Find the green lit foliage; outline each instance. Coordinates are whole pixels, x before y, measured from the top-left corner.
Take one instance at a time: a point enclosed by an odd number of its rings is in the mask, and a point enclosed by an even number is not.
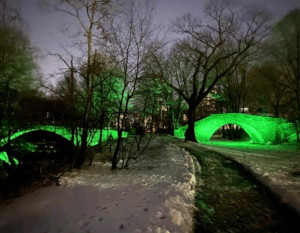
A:
[[[39,126],[34,128],[16,132],[16,133],[11,136],[11,140],[12,140],[22,135],[33,131],[42,130],[46,131],[53,132],[69,140],[71,140],[72,136],[69,129],[64,127],[46,126]],[[89,135],[88,140],[90,146],[94,146],[98,144],[99,140],[100,130],[98,130],[92,134]],[[104,130],[103,133],[103,141],[107,140],[110,136],[114,139],[118,138],[117,137],[117,133],[116,130]],[[0,146],[4,146],[7,142],[7,138],[5,138],[0,141]],[[127,132],[123,132],[123,137],[127,137]],[[80,142],[80,136],[79,138],[79,144]],[[74,143],[76,143],[75,140],[74,138]]]
[[[255,116],[246,114],[232,113],[228,113],[226,114],[215,114],[196,122],[195,125],[196,138],[198,142],[208,142],[216,130],[222,126],[228,124],[234,124],[240,126],[249,136],[253,143],[263,144],[272,143],[276,143],[286,141],[290,135],[291,135],[295,132],[292,124],[283,119],[270,117]],[[175,131],[174,135],[180,138],[184,138],[184,133],[188,126],[184,126]]]
[[[10,162],[6,151],[2,151],[1,153],[0,151],[0,167],[1,167],[3,162],[7,163],[7,164],[11,165],[11,162]],[[19,162],[17,159],[13,158],[13,160],[16,166],[17,164],[18,166]]]
[[[50,132],[53,132],[71,141],[72,137],[70,130],[64,127],[44,126],[40,126],[35,128],[34,128],[17,132],[11,136],[11,140],[12,140],[25,134],[31,132],[35,131],[42,130]],[[106,141],[110,138],[115,139],[117,139],[118,135],[116,130],[111,130],[107,129],[102,131],[102,141]],[[94,132],[88,136],[88,142],[89,146],[94,146],[98,144],[99,142],[100,134],[100,130],[96,130],[98,131]],[[7,154],[4,150],[3,152],[0,152],[0,161],[2,160],[7,163],[10,164]],[[4,146],[7,142],[8,138],[5,138],[0,141],[0,146]],[[127,137],[128,133],[127,132],[123,132],[121,137]],[[29,150],[33,150],[35,149],[34,145],[29,145]],[[18,162],[14,159],[17,166]],[[79,138],[79,144],[81,141],[79,136]],[[74,145],[76,142],[74,138],[74,140]]]
[[[159,83],[155,78],[145,75],[140,81],[137,90],[136,95],[133,102],[134,106],[134,111],[137,115],[137,123],[146,127],[148,132],[150,131],[152,132],[154,128],[160,132],[165,132],[172,133],[174,128],[178,128],[179,124],[178,123],[185,103],[180,96],[177,95],[174,90],[163,83]],[[146,119],[146,126],[144,124]]]

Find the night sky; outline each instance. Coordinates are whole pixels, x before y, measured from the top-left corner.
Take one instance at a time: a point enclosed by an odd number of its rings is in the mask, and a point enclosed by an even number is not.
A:
[[[63,13],[46,11],[45,9],[41,9],[37,4],[43,0],[17,0],[17,6],[25,22],[25,29],[30,37],[32,46],[37,47],[39,51],[39,55],[44,56],[49,51],[53,53],[62,52],[62,46],[68,47],[70,44],[70,40],[62,33],[62,29],[74,21],[68,17],[64,16]],[[195,15],[202,15],[206,0],[156,0],[155,22],[164,24],[167,27],[170,21],[175,19],[189,12]],[[274,21],[278,20],[291,10],[296,8],[300,8],[300,0],[251,0],[251,3],[265,6],[273,15]],[[44,77],[47,78],[49,74],[55,71],[59,71],[60,64],[55,57],[48,57],[39,59],[39,64]],[[246,2],[246,0],[238,0],[236,1]]]

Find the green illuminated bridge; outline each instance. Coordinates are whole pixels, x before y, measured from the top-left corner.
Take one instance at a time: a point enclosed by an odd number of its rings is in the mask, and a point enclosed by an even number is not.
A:
[[[15,133],[11,136],[11,140],[12,140],[24,134],[36,131],[45,131],[54,133],[65,138],[66,139],[70,141],[72,140],[72,136],[70,132],[70,129],[64,128],[66,127],[52,126],[37,126],[30,129],[22,130]],[[88,142],[90,146],[94,146],[98,144],[99,142],[100,134],[100,130],[97,130],[89,135],[88,140]],[[102,133],[102,141],[106,141],[109,137],[111,137],[115,139],[117,138],[117,131],[115,130],[103,130]],[[0,151],[0,163],[1,165],[1,160],[9,164],[10,164],[6,151],[2,151],[1,153]],[[0,147],[4,146],[7,142],[9,138],[3,138],[0,142]],[[78,138],[73,140],[74,145],[77,139],[80,144],[81,142],[80,134],[79,133]],[[123,132],[123,137],[127,137],[127,132]],[[14,159],[15,163],[18,164],[18,160]]]
[[[236,113],[228,113],[224,114],[217,114],[211,115],[199,121],[195,122],[195,131],[197,142],[208,142],[213,134],[222,126],[228,124],[234,124],[240,126],[249,136],[253,143],[262,144],[270,144],[284,142],[296,135],[295,129],[293,124],[284,119],[269,117],[258,116]],[[69,129],[63,127],[45,126],[38,126],[33,128],[20,131],[17,132],[11,136],[11,140],[30,132],[42,130],[55,133],[71,141],[71,134]],[[98,130],[88,136],[88,144],[92,146],[99,144],[100,130]],[[117,138],[117,134],[116,130],[103,130],[102,140],[105,141],[110,136],[113,138]],[[174,131],[175,136],[182,138],[184,138],[184,134],[187,128],[187,125]],[[4,160],[5,162],[9,162],[5,151],[0,152],[0,160]],[[0,141],[0,147],[4,146],[7,142],[8,138],[5,138]],[[127,137],[127,132],[124,132],[122,136]],[[80,144],[80,135],[78,141]],[[77,139],[74,139],[74,145],[75,143]]]
[[[15,133],[11,136],[11,140],[12,140],[20,136],[30,132],[36,131],[40,131],[40,130],[54,133],[63,137],[70,141],[71,141],[72,136],[70,132],[70,129],[64,127],[58,126],[37,126],[32,128],[24,130],[19,131]],[[98,144],[99,143],[100,133],[100,129],[89,135],[88,140],[89,145],[94,146]],[[105,141],[110,135],[113,139],[117,138],[117,131],[115,130],[102,130],[102,140]],[[0,147],[5,145],[7,142],[8,138],[5,138],[0,141]],[[123,132],[123,137],[127,137],[127,132]],[[81,139],[79,133],[78,138],[79,144],[81,140]],[[74,137],[74,142],[73,142],[75,145],[76,140]]]
[[[287,141],[289,137],[295,133],[295,129],[293,124],[284,119],[272,117],[257,116],[245,114],[237,113],[227,113],[223,114],[214,114],[196,122],[195,123],[195,130],[196,138],[198,142],[208,142],[214,133],[221,127],[227,124],[232,124],[240,126],[249,136],[253,143],[262,144],[273,143],[277,143]],[[184,138],[184,134],[188,126],[186,125],[174,131],[174,135],[180,138]]]

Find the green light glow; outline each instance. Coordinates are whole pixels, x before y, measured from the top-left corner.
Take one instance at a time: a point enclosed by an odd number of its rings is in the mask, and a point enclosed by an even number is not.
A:
[[[70,141],[71,141],[72,136],[69,129],[63,127],[47,126],[39,126],[34,128],[20,131],[17,132],[11,136],[11,140],[12,140],[20,136],[30,132],[41,130],[55,133],[65,138]],[[94,146],[98,144],[99,142],[100,134],[100,130],[98,130],[92,134],[90,134],[88,138],[88,142],[90,146]],[[118,138],[117,131],[118,130],[112,130],[108,129],[110,130],[102,130],[102,141],[106,141],[110,136],[114,139]],[[10,164],[7,154],[4,150],[3,152],[0,152],[0,160],[2,160],[7,163]],[[9,138],[5,138],[0,141],[0,146],[4,146],[7,142]],[[128,133],[123,131],[122,136],[123,137],[127,137]],[[78,138],[79,144],[81,141],[81,139],[79,135]],[[19,162],[15,159],[16,166]],[[74,139],[73,143],[75,144],[76,143],[76,139]]]
[[[19,131],[15,133],[11,136],[11,140],[12,140],[20,136],[30,132],[41,130],[55,133],[65,138],[70,141],[71,141],[72,136],[70,132],[70,129],[64,127],[46,126],[40,126],[29,129],[20,131]],[[94,146],[98,144],[99,142],[100,134],[100,130],[98,130],[94,133],[89,135],[88,140],[90,146]],[[110,130],[103,130],[102,133],[102,141],[106,141],[110,135],[113,139],[117,139],[117,132],[116,130],[112,130],[108,129]],[[5,138],[0,141],[0,146],[4,146],[7,142],[8,138]],[[123,132],[121,137],[127,137],[128,132]],[[79,144],[81,140],[80,135],[78,136]],[[74,145],[76,141],[76,139],[75,138],[74,141]]]
[[[218,129],[222,126],[228,124],[232,124],[240,126],[249,136],[253,143],[262,144],[271,144],[286,141],[291,134],[295,133],[295,130],[293,124],[284,119],[271,117],[257,116],[245,114],[235,113],[228,113],[224,114],[214,114],[199,121],[195,122],[195,132],[196,138],[198,142],[208,142],[213,134]],[[184,134],[187,128],[187,125],[174,131],[174,135],[180,138],[184,138]]]
[[[0,151],[0,160],[1,160],[10,165],[12,164],[10,162],[6,151],[2,151],[1,153]],[[17,159],[13,158],[15,165],[18,165],[19,163],[19,161]]]

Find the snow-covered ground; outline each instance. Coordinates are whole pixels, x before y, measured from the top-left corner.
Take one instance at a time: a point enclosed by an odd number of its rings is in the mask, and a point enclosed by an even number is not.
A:
[[[194,199],[196,182],[194,161],[188,153],[173,145],[164,143],[155,138],[145,152],[141,161],[133,164],[126,170],[111,171],[110,165],[95,162],[91,167],[66,173],[60,180],[60,186],[53,186],[42,188],[10,201],[4,205],[0,206],[0,232],[20,232],[24,233],[57,232],[125,232],[130,233],[147,232],[152,233],[191,232],[193,227]]]

